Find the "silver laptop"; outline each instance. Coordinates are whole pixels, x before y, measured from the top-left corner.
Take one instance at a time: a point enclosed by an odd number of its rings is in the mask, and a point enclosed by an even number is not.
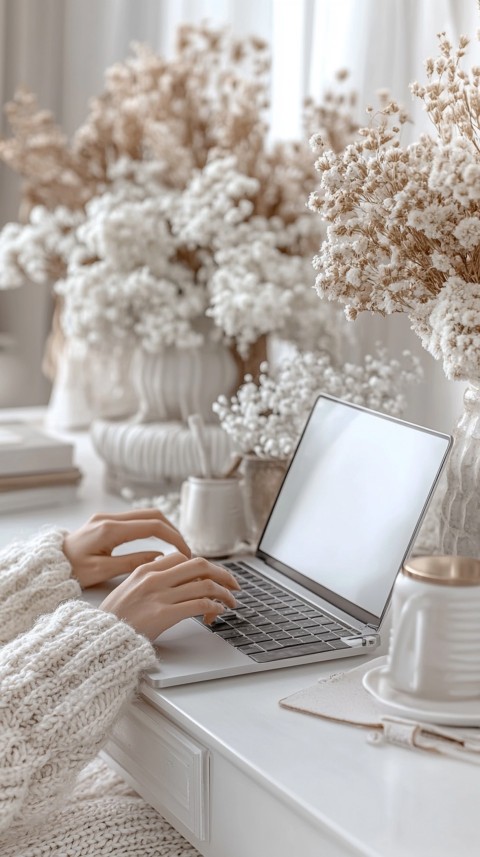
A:
[[[210,628],[200,618],[185,620],[161,635],[157,642],[159,665],[145,676],[153,686],[162,687],[364,654],[379,647],[381,630],[395,578],[411,548],[448,455],[453,438],[322,394],[316,401],[287,472],[254,556],[244,555],[221,561],[235,574],[242,588],[237,595],[237,608],[223,614]]]

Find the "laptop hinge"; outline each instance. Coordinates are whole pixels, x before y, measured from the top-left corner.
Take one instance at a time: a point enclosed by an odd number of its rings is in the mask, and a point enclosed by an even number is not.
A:
[[[352,647],[377,648],[380,644],[380,635],[367,629],[366,628],[362,634],[347,636],[349,637],[341,637],[342,641]]]

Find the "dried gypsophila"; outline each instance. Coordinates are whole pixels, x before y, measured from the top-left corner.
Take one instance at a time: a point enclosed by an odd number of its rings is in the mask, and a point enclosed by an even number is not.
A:
[[[60,206],[52,212],[42,206],[36,206],[30,213],[29,222],[24,225],[17,223],[8,223],[0,232],[0,289],[18,287],[28,280],[35,283],[46,284],[53,282],[64,274],[69,260],[75,253],[77,245],[75,230],[83,222],[84,216],[82,212]]]
[[[67,335],[109,348],[112,339],[135,340],[149,351],[159,350],[165,345],[193,346],[203,341],[195,323],[202,314],[212,317],[216,329],[245,356],[259,337],[270,332],[317,347],[328,342],[332,349],[337,348],[340,317],[315,299],[309,256],[295,254],[297,239],[301,247],[307,233],[303,223],[289,225],[257,216],[248,219],[252,209],[246,205],[245,192],[256,183],[238,173],[233,157],[209,163],[184,191],[166,192],[149,170],[145,176],[138,165],[134,182],[125,161],[106,193],[87,202],[84,221],[76,229],[77,244],[68,261],[66,273],[56,288],[64,299],[63,324]],[[307,213],[306,217],[313,226],[316,220]]]
[[[255,213],[268,218],[279,215],[286,224],[303,214],[304,199],[316,178],[307,142],[310,126],[321,127],[333,146],[344,147],[354,127],[351,111],[354,98],[327,94],[325,107],[308,102],[305,107],[305,139],[270,145],[267,117],[270,60],[266,43],[254,36],[235,39],[227,28],[185,24],[179,27],[174,54],[169,60],[157,55],[147,45],[133,44],[131,57],[106,69],[104,92],[91,100],[87,119],[69,141],[48,112],[39,107],[33,94],[21,89],[5,108],[14,136],[0,141],[0,158],[24,178],[22,220],[33,206],[42,205],[51,210],[63,205],[70,209],[80,209],[110,183],[112,164],[123,159],[155,162],[158,177],[168,187],[185,188],[196,170],[203,169],[210,159],[234,154],[240,172],[258,181],[258,191],[254,202]]]
[[[57,290],[64,299],[63,325],[70,335],[110,347],[111,339],[134,341],[151,350],[167,344],[191,345],[202,341],[195,322],[206,313],[219,333],[245,357],[258,339],[273,332],[312,348],[341,340],[333,310],[314,302],[309,259],[319,241],[324,226],[305,210],[304,198],[315,177],[311,154],[304,140],[269,145],[266,118],[269,61],[265,45],[255,38],[236,41],[225,31],[202,27],[180,27],[176,56],[167,61],[144,46],[134,45],[133,56],[107,70],[105,92],[91,103],[89,118],[69,143],[47,113],[39,110],[33,97],[24,92],[8,110],[15,138],[0,144],[0,155],[26,178],[26,205],[34,205],[25,236],[20,229],[6,229],[3,255],[8,265],[8,283],[18,285],[24,277],[35,281],[61,278]],[[321,123],[333,145],[341,147],[353,128],[347,105],[328,98],[328,108],[306,107],[304,124]],[[76,215],[69,228],[58,233],[57,215],[63,200]],[[33,222],[40,212],[45,224]],[[50,232],[46,214],[52,208]]]
[[[311,348],[326,347],[336,355],[342,343],[342,319],[331,306],[321,304],[315,297],[310,261],[304,245],[319,235],[315,217],[308,213],[287,226],[278,218],[251,216],[251,208],[246,206],[245,191],[256,187],[256,182],[239,174],[233,157],[210,162],[184,191],[166,190],[158,180],[158,171],[152,163],[122,159],[113,166],[106,192],[88,202],[84,213],[57,208],[53,213],[39,206],[32,210],[28,226],[12,225],[12,235],[6,227],[0,237],[0,254],[8,284],[27,276],[34,281],[45,282],[54,277],[51,262],[56,262],[57,292],[63,296],[63,329],[68,336],[108,349],[114,342],[137,344],[152,352],[168,345],[193,346],[203,341],[197,322],[205,313],[213,319],[212,338],[222,336],[246,357],[251,346],[264,334],[273,333]]]
[[[419,360],[407,351],[403,352],[405,364],[396,359],[388,359],[387,350],[377,345],[375,355],[366,355],[363,364],[346,363],[336,367],[327,353],[297,352],[282,361],[276,370],[270,370],[268,363],[262,364],[258,385],[250,376],[245,376],[244,383],[230,400],[222,395],[213,406],[223,428],[230,436],[239,452],[265,458],[287,459],[294,450],[316,397],[323,392],[351,402],[396,416],[403,414],[406,403],[405,392],[409,385],[420,380],[423,375]]]
[[[212,151],[236,152],[248,174],[248,166],[255,163],[265,144],[265,114],[268,92],[269,57],[266,43],[255,37],[233,38],[227,29],[184,24],[178,30],[174,56],[169,60],[157,55],[147,45],[133,44],[130,58],[107,69],[104,93],[91,100],[87,119],[69,142],[56,125],[51,114],[39,107],[34,96],[23,88],[5,108],[14,137],[0,141],[0,158],[24,178],[24,197],[26,210],[40,203],[51,209],[63,204],[70,208],[80,208],[104,186],[111,163],[123,156],[136,160],[153,159],[160,163],[165,184],[183,187],[195,169],[203,167]]]
[[[343,303],[350,318],[365,310],[382,313],[407,312],[426,349],[442,361],[447,377],[467,380],[479,376],[480,366],[475,357],[477,299],[480,293],[480,198],[479,97],[480,69],[474,68],[469,76],[459,66],[469,40],[462,38],[455,53],[444,34],[440,34],[440,59],[427,61],[428,86],[412,85],[413,93],[422,98],[440,137],[436,140],[426,135],[405,149],[400,146],[400,132],[407,115],[392,101],[381,109],[377,123],[360,130],[361,139],[348,146],[341,155],[323,149],[321,136],[314,137],[323,194],[313,194],[309,204],[329,222],[327,237],[313,263],[318,271],[316,287],[320,296]],[[440,322],[448,323],[448,336],[440,334]]]
[[[193,323],[202,313],[204,306],[204,296],[187,277],[186,269],[182,270],[182,279],[174,274],[155,275],[146,267],[136,268],[129,272],[120,271],[108,266],[105,262],[96,262],[90,265],[71,268],[67,277],[57,283],[56,290],[65,300],[62,323],[67,338],[85,342],[99,349],[110,349],[113,343],[123,343],[131,346],[140,345],[145,351],[156,353],[168,346],[189,347],[200,345],[204,338],[196,331]]]

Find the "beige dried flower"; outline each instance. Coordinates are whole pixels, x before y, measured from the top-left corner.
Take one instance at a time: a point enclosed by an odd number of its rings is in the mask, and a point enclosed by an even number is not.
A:
[[[14,224],[0,232],[0,287],[18,285],[24,278],[45,280],[54,270],[61,281],[56,287],[63,300],[62,322],[67,334],[109,346],[112,337],[130,337],[152,351],[176,340],[187,345],[200,341],[196,322],[206,314],[217,337],[223,336],[246,361],[261,339],[273,333],[315,349],[326,332],[334,342],[334,312],[315,300],[311,259],[324,231],[323,224],[306,209],[305,201],[312,185],[318,182],[308,138],[313,126],[320,128],[324,142],[340,152],[357,128],[352,120],[353,94],[327,94],[325,105],[305,104],[305,139],[270,144],[267,118],[270,58],[265,43],[255,37],[236,39],[226,30],[185,24],[179,28],[174,58],[167,60],[144,45],[135,44],[129,57],[107,69],[104,92],[90,101],[87,119],[69,141],[31,95],[22,91],[8,108],[13,137],[0,143],[0,156],[24,177],[24,207],[29,219],[23,229]],[[65,211],[81,216],[69,221]]]
[[[6,104],[5,111],[13,134],[12,138],[0,140],[0,159],[24,178],[23,197],[24,203],[20,218],[25,220],[31,207],[41,205],[51,208],[61,205],[71,209],[81,208],[94,192],[96,187],[96,180],[90,173],[88,163],[69,144],[67,139],[56,124],[51,113],[39,107],[36,97],[24,88],[20,88],[16,93],[13,101]]]
[[[158,178],[168,187],[182,189],[188,184],[195,170],[202,169],[209,160],[233,154],[239,171],[259,181],[254,213],[269,217],[277,215],[290,222],[304,211],[304,201],[316,178],[308,139],[314,129],[321,129],[326,145],[340,152],[357,129],[352,117],[356,94],[327,93],[321,106],[308,99],[304,111],[305,139],[270,146],[267,119],[270,59],[266,43],[254,36],[235,40],[228,30],[187,24],[179,26],[174,57],[167,60],[145,45],[133,43],[131,56],[106,70],[104,92],[90,100],[88,116],[69,142],[55,123],[51,114],[40,108],[34,95],[23,88],[5,108],[13,136],[0,141],[0,158],[24,178],[24,214],[38,203],[51,210],[60,205],[73,209],[80,208],[108,184],[112,164],[123,158],[156,161]],[[344,81],[347,72],[338,72],[338,81]]]
[[[427,85],[412,84],[412,93],[423,100],[438,136],[422,135],[417,142],[407,147],[401,146],[401,130],[408,117],[395,101],[385,101],[369,126],[359,130],[359,138],[339,154],[332,149],[320,150],[316,166],[321,175],[321,193],[312,193],[309,206],[329,222],[327,237],[313,263],[318,272],[316,282],[319,295],[345,304],[347,317],[354,319],[362,310],[381,313],[406,312],[424,344],[437,358],[441,356],[447,377],[471,379],[477,353],[472,344],[476,321],[480,279],[480,72],[475,66],[468,74],[460,66],[468,41],[464,36],[455,50],[443,32],[439,37],[440,57],[427,61]],[[448,322],[449,336],[439,337],[440,318]],[[480,376],[480,362],[475,373]]]
[[[248,174],[254,174],[257,158],[265,148],[269,58],[266,44],[257,38],[234,39],[226,29],[214,30],[205,25],[179,27],[175,54],[171,61],[157,55],[147,45],[133,44],[131,56],[124,62],[115,64],[106,71],[104,93],[91,100],[87,118],[69,143],[56,126],[51,115],[38,107],[35,97],[23,89],[6,108],[14,137],[0,142],[0,157],[25,178],[24,196],[27,208],[39,203],[51,209],[57,206],[80,207],[106,183],[110,164],[123,156],[139,160],[154,158],[161,164],[164,183],[178,187],[184,187],[194,170],[203,167],[211,155],[226,152],[235,153],[240,168]]]

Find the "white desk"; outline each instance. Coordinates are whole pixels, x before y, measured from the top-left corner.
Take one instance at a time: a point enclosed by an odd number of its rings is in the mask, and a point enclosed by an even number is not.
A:
[[[110,756],[143,796],[156,807],[207,857],[343,857],[354,855],[373,857],[477,857],[480,852],[480,767],[389,746],[375,747],[367,743],[367,732],[279,708],[277,700],[342,667],[341,660],[327,666],[312,665],[158,691],[142,685],[141,699],[130,707],[116,728],[108,748]],[[87,436],[78,434],[78,462],[88,473],[81,489],[81,500],[75,506],[0,517],[0,545],[15,535],[25,535],[50,521],[72,529],[95,511],[125,509],[121,500],[104,494],[101,485],[101,466],[90,450]],[[91,600],[99,600],[102,594],[93,590]]]

